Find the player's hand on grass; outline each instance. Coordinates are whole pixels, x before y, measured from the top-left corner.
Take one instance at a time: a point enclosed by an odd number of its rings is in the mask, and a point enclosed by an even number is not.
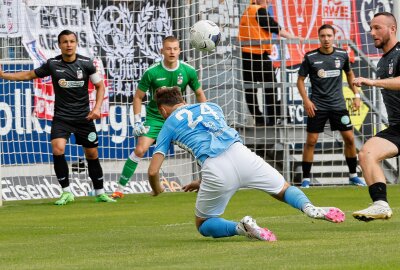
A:
[[[134,128],[133,130],[134,136],[139,137],[137,136],[141,136],[147,133],[148,131],[145,126],[144,126],[142,122],[137,122],[134,124]]]
[[[198,191],[200,187],[200,182],[202,181],[198,180],[195,180],[193,181],[187,185],[183,186],[183,190],[186,192],[191,192],[193,191],[198,192]]]
[[[165,190],[164,186],[160,184],[158,189],[156,190],[153,189],[150,193],[151,196],[157,196],[165,191]]]

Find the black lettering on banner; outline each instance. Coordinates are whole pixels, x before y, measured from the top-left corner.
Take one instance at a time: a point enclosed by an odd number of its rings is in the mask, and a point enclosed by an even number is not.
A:
[[[48,29],[50,25],[49,23],[49,19],[47,15],[46,10],[42,9],[40,11],[40,24],[41,28],[47,29],[47,27]]]
[[[59,7],[59,16],[61,25],[66,26],[67,26],[69,21],[68,17],[68,13],[67,9],[69,9],[69,7]]]
[[[78,9],[74,8],[72,8],[70,12],[71,13],[70,24],[72,26],[77,26],[79,25],[78,14]]]
[[[78,43],[79,41],[79,46],[82,47],[87,47],[87,33],[85,32],[80,32],[78,36],[79,36]]]

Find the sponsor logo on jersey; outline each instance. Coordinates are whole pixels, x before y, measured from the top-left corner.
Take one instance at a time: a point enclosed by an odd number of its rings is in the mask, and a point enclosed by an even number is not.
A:
[[[157,78],[157,81],[161,81],[166,80],[166,78]]]
[[[82,79],[83,77],[83,73],[81,69],[78,69],[77,72],[77,77],[78,79]]]
[[[317,73],[318,77],[323,78],[328,78],[337,77],[341,75],[341,71],[339,70],[327,70],[327,71],[323,69],[319,69]]]
[[[388,74],[391,75],[393,74],[393,59],[389,64]]]
[[[84,81],[67,81],[64,79],[60,79],[58,82],[59,86],[63,88],[71,88],[82,87],[84,85]]]
[[[61,72],[61,73],[65,71],[65,70],[56,69],[56,72]]]
[[[339,59],[335,59],[335,67],[338,68],[340,67],[341,63]]]
[[[314,64],[322,64],[324,62],[322,61],[318,61],[314,62]]]
[[[180,73],[177,78],[177,84],[182,84],[183,82],[183,77],[181,73]]]

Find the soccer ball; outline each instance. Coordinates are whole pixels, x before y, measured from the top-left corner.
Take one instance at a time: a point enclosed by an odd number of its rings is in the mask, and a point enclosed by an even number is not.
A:
[[[220,42],[221,34],[219,27],[213,22],[209,20],[200,20],[193,25],[190,29],[190,42],[191,46],[198,50],[203,51],[209,52],[213,51]]]

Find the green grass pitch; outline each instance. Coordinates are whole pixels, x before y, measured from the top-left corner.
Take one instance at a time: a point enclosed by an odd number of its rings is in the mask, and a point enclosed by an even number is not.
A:
[[[196,230],[194,224],[194,215],[195,193],[165,193],[153,198],[147,194],[129,195],[115,204],[95,203],[93,197],[79,197],[74,203],[64,206],[54,206],[52,200],[41,200],[4,202],[4,206],[0,208],[0,269],[159,269],[347,269],[400,269],[400,185],[388,186],[388,196],[393,212],[393,217],[387,221],[375,221],[366,223],[355,220],[350,214],[354,211],[367,207],[370,202],[367,188],[353,187],[336,187],[314,188],[304,191],[316,206],[337,206],[346,212],[346,221],[339,225],[320,220],[312,220],[297,210],[259,191],[249,190],[241,190],[232,199],[223,217],[227,219],[239,221],[245,215],[253,216],[259,225],[270,229],[278,236],[278,241],[274,243],[257,241],[237,236],[229,238],[215,239],[202,237]]]

